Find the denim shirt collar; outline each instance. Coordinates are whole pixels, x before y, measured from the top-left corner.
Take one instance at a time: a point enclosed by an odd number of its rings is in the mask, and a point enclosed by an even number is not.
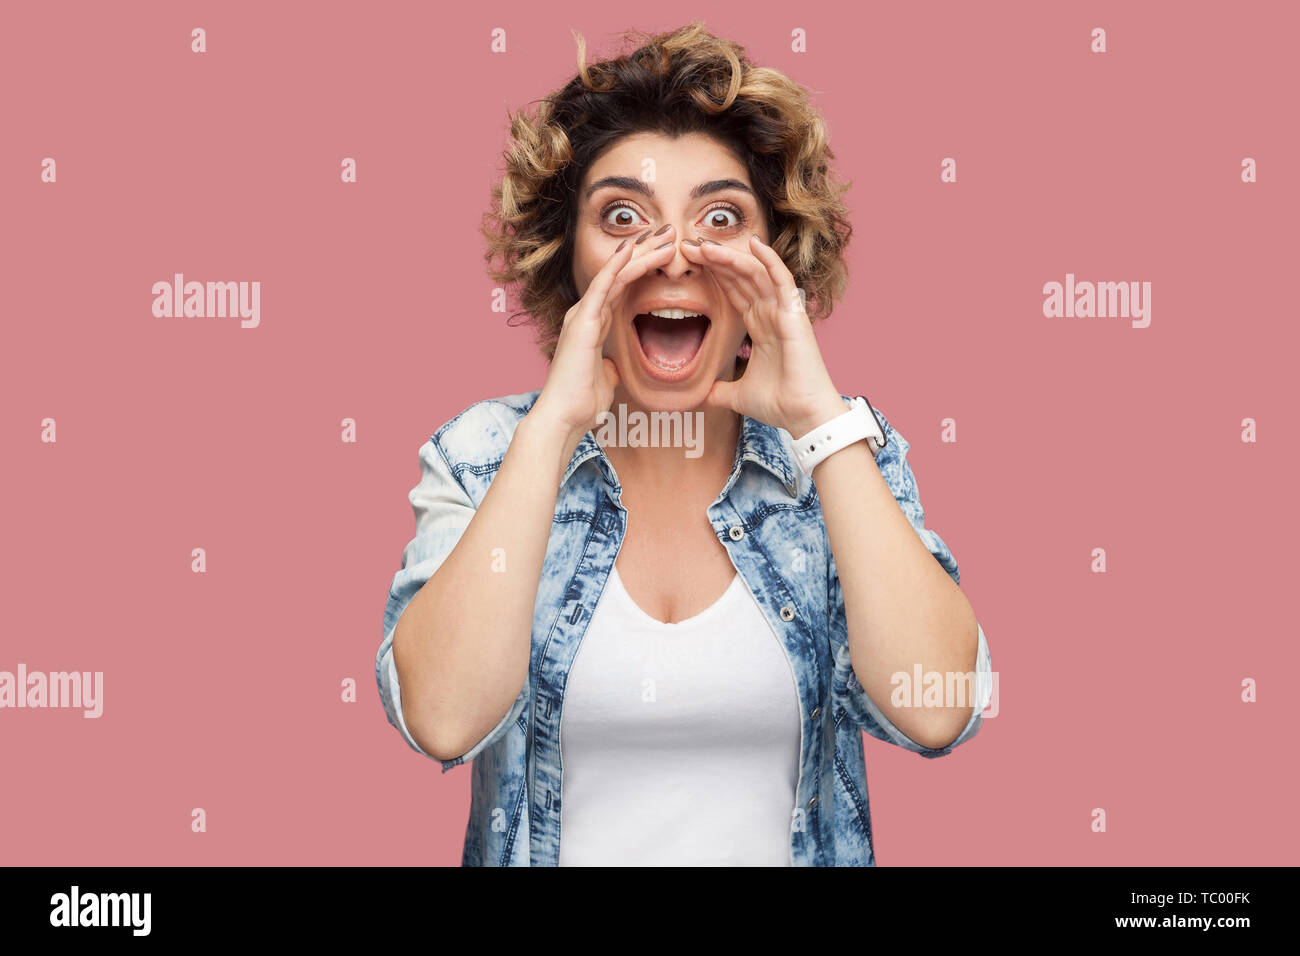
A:
[[[742,461],[748,461],[767,471],[779,480],[790,497],[798,497],[798,477],[795,464],[782,437],[781,430],[747,416],[742,416],[741,436],[736,449],[732,471],[719,497],[727,493],[738,478]],[[595,458],[598,467],[617,501],[621,493],[621,486],[611,463],[591,431],[587,431],[578,443],[560,482],[561,489],[578,467],[588,459]]]

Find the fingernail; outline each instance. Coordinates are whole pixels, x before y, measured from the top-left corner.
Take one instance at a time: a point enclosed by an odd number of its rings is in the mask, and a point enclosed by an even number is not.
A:
[[[670,240],[656,247],[653,251],[659,251],[665,248],[673,245],[673,241]]]
[[[710,238],[704,238],[701,242],[716,245],[721,245],[721,243],[717,241]]]
[[[634,244],[640,244],[651,235],[651,230],[647,229],[640,234],[636,239]]]
[[[654,233],[655,237],[662,234],[673,228],[673,224],[669,223],[662,226],[656,231]]]
[[[698,239],[691,238],[693,239],[688,239],[682,240],[683,243],[688,245],[699,246],[703,243]]]
[[[758,234],[753,234],[751,238],[756,241],[761,245],[767,245],[763,241]]]
[[[627,245],[628,241],[629,240],[625,239],[616,247],[615,252],[616,253],[620,251]]]

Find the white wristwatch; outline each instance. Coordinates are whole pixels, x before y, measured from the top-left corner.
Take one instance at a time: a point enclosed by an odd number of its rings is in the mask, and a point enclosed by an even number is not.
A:
[[[866,397],[859,395],[853,400],[845,414],[838,416],[794,441],[794,447],[797,461],[804,474],[811,476],[814,468],[833,453],[865,438],[874,457],[885,445],[887,440],[876,414]]]

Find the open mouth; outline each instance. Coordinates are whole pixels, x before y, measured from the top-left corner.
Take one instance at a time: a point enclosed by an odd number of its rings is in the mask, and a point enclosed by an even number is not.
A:
[[[708,316],[686,310],[667,308],[636,315],[633,322],[642,353],[651,365],[665,372],[676,372],[688,367],[699,352],[711,324]]]

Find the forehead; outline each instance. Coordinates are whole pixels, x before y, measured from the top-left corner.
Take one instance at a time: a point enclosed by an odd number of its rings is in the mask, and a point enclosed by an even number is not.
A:
[[[752,186],[747,169],[731,149],[717,139],[706,134],[694,132],[674,137],[655,132],[641,132],[622,137],[603,152],[589,167],[582,180],[582,194],[591,182],[607,176],[630,176],[640,178],[652,163],[654,181],[659,188],[685,191],[698,182],[726,178],[733,178]]]

